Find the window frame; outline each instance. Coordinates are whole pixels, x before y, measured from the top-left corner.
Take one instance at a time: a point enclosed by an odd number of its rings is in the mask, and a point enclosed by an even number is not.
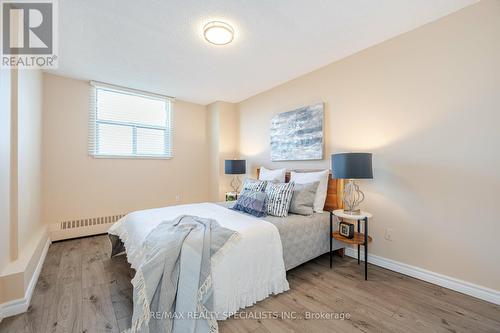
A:
[[[173,135],[172,120],[173,116],[172,97],[155,94],[137,90],[91,81],[91,94],[89,128],[89,153],[93,158],[116,159],[172,159],[174,155],[173,152]],[[164,126],[148,125],[133,122],[129,122],[114,120],[102,120],[98,119],[98,111],[97,106],[98,90],[107,91],[122,94],[163,101],[165,105],[166,121]],[[99,125],[108,125],[128,127],[132,129],[132,154],[106,154],[98,152],[99,142]],[[164,139],[163,154],[137,154],[137,129],[164,130]]]

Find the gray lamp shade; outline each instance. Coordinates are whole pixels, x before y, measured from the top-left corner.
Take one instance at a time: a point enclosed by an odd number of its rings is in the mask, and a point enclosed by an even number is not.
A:
[[[340,153],[331,155],[332,170],[333,178],[342,179],[373,179],[372,160],[372,153]]]
[[[246,160],[225,160],[225,174],[246,174]]]

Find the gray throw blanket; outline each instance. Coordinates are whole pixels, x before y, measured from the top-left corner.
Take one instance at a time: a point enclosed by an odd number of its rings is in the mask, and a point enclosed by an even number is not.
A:
[[[143,260],[132,281],[134,289],[133,294],[133,314],[130,332],[152,333],[156,332],[195,333],[219,332],[214,311],[211,269],[211,261],[216,261],[240,235],[236,232],[222,227],[214,220],[193,216],[183,215],[172,221],[165,221],[159,224],[146,238],[143,249]]]

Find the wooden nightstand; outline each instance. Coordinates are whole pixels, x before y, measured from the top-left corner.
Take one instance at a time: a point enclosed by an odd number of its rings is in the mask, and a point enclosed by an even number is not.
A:
[[[330,214],[330,269],[332,266],[332,259],[333,255],[332,248],[332,239],[335,239],[344,243],[349,244],[357,245],[358,251],[358,264],[360,264],[360,246],[363,245],[364,246],[365,280],[367,280],[367,275],[368,243],[372,241],[372,239],[368,234],[368,219],[372,217],[371,213],[366,212],[362,212],[358,215],[353,215],[344,213],[343,209],[338,209],[340,210],[331,211]],[[355,232],[353,238],[348,238],[343,236],[339,234],[339,231],[333,231],[333,215],[340,219],[351,220],[357,221],[357,232]],[[365,232],[361,233],[361,221],[363,221],[364,227],[364,231]]]

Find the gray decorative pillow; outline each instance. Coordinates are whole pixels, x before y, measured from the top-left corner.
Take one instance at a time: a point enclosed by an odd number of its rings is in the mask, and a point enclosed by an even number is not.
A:
[[[242,190],[242,191],[246,190],[259,191],[265,191],[266,185],[267,185],[267,181],[263,181],[249,178],[246,178],[243,185]]]
[[[313,214],[313,208],[317,189],[319,185],[319,181],[303,184],[295,184],[290,204],[289,211],[291,213],[308,216]]]
[[[240,194],[236,203],[231,209],[244,212],[252,215],[258,217],[263,217],[267,215],[267,197],[266,193],[261,191],[243,190],[241,194]]]
[[[267,209],[267,213],[279,217],[283,217],[287,216],[292,196],[294,186],[294,182],[284,183],[273,183],[269,182],[266,187],[265,191],[267,195],[268,204]]]

